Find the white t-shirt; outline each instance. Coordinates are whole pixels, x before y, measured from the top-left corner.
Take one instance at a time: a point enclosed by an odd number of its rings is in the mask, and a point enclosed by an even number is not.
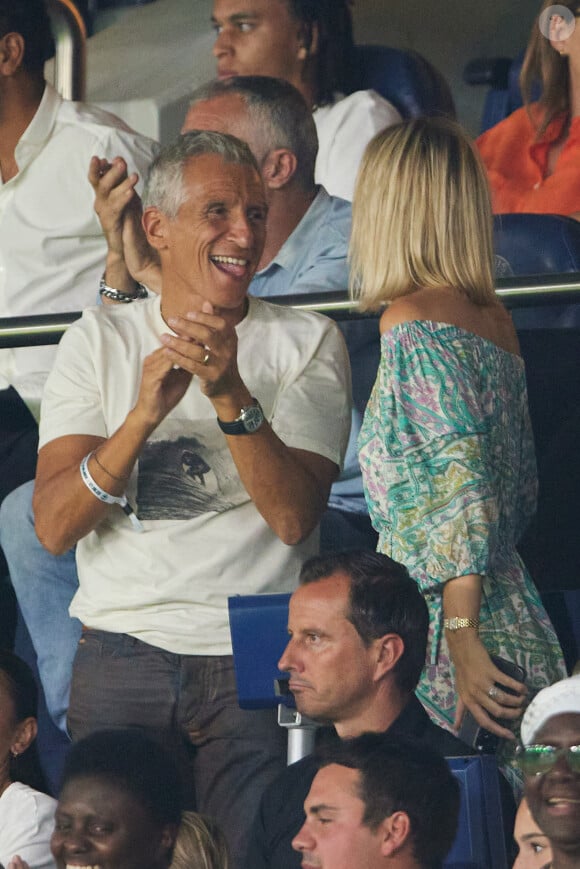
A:
[[[57,803],[54,799],[19,782],[14,782],[0,795],[0,862],[5,868],[14,856],[18,855],[29,865],[30,869],[54,869],[54,862],[50,850],[50,840],[54,827],[54,816]]]
[[[116,505],[98,527],[77,544],[77,558],[80,586],[69,611],[87,626],[132,635],[141,640],[179,654],[227,654],[231,652],[226,603],[227,595],[293,590],[302,561],[317,550],[317,532],[301,545],[287,546],[270,530],[243,487],[212,405],[194,378],[184,398],[154,432],[142,452],[126,490],[146,530],[138,535]],[[347,352],[338,328],[327,318],[250,298],[248,314],[237,327],[239,372],[252,395],[258,399],[271,426],[287,446],[315,452],[341,466],[350,428],[350,372]],[[120,426],[137,400],[143,359],[161,344],[158,336],[169,331],[161,316],[159,296],[138,304],[89,310],[65,334],[45,390],[40,425],[40,446],[57,437],[79,433],[108,437]]]
[[[106,245],[94,208],[94,194],[88,179],[89,161],[94,154],[110,159],[120,154],[127,162],[130,170],[143,176],[157,148],[153,141],[131,130],[118,118],[94,106],[65,100],[47,83],[40,106],[16,147],[15,156],[20,172],[5,184],[0,180],[0,318],[77,311],[96,302],[99,278],[104,268]],[[0,350],[0,389],[12,384],[26,401],[38,401],[55,355],[55,346]]]
[[[319,149],[315,169],[316,182],[323,185],[330,195],[340,197],[352,201],[357,172],[366,146],[376,133],[385,128],[401,121],[401,116],[395,107],[373,90],[356,91],[347,97],[337,94],[333,103],[316,109],[313,114],[319,141]]]

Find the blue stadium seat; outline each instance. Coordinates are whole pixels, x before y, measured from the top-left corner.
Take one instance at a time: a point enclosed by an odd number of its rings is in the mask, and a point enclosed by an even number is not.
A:
[[[505,258],[516,276],[527,275],[569,273],[580,271],[580,222],[572,218],[556,214],[536,214],[514,213],[496,215],[494,219],[494,249],[496,254]]]
[[[285,676],[276,667],[288,640],[287,630],[289,594],[234,595],[228,598],[229,616],[239,703],[242,709],[276,708],[281,702],[294,707],[292,695],[279,696],[275,691],[275,680]]]
[[[454,844],[444,864],[445,869],[457,869],[470,866],[474,869],[507,869],[508,864],[505,846],[505,837],[503,829],[502,810],[497,763],[494,756],[483,755],[474,757],[449,758],[447,761],[460,786],[461,800],[458,830]]]
[[[494,219],[494,249],[496,254],[506,260],[514,276],[549,275],[580,272],[580,222],[565,216],[553,214],[534,214],[516,213],[496,215]],[[514,312],[513,318],[516,329],[567,329],[580,327],[580,303],[553,303],[520,309]]]
[[[464,81],[468,84],[478,86],[484,85],[489,86],[483,109],[480,132],[484,132],[498,123],[514,111],[522,106],[523,102],[519,81],[524,55],[523,51],[514,59],[502,57],[474,59],[466,65],[463,75]],[[532,99],[537,99],[541,93],[539,83],[532,91]]]
[[[456,113],[450,89],[446,81],[439,71],[421,55],[415,52],[375,45],[361,45],[355,47],[354,63],[355,77],[353,90],[373,89],[395,106],[404,119],[428,115],[444,115],[454,118]]]

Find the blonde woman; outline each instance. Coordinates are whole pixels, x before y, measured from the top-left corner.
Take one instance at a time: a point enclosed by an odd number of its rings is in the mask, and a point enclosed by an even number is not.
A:
[[[355,291],[364,310],[384,309],[380,320],[381,363],[359,438],[360,458],[369,510],[379,537],[379,550],[405,564],[425,595],[431,617],[428,661],[417,693],[435,721],[450,728],[459,724],[466,706],[483,726],[501,737],[512,738],[511,731],[493,718],[512,722],[521,715],[527,686],[499,672],[489,654],[499,655],[526,668],[528,689],[535,690],[560,678],[565,672],[560,647],[537,592],[516,551],[516,543],[535,507],[536,487],[535,462],[527,404],[524,365],[511,319],[495,295],[492,274],[492,217],[485,172],[467,137],[456,124],[439,119],[421,119],[394,126],[376,136],[366,149],[354,197],[351,263]]]

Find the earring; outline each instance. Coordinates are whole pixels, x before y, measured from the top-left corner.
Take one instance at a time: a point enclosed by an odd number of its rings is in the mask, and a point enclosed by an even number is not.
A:
[[[15,749],[11,749],[11,753],[13,758],[16,759],[18,756],[19,752]]]

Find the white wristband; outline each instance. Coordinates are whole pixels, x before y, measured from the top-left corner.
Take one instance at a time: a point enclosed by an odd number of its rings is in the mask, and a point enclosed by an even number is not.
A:
[[[92,494],[101,501],[107,504],[112,505],[116,504],[120,506],[123,511],[128,517],[135,531],[142,533],[145,529],[133,510],[127,499],[126,495],[118,496],[114,496],[108,493],[99,486],[94,479],[91,474],[88,467],[88,462],[92,454],[92,450],[88,455],[83,458],[80,465],[80,471],[83,482]]]

